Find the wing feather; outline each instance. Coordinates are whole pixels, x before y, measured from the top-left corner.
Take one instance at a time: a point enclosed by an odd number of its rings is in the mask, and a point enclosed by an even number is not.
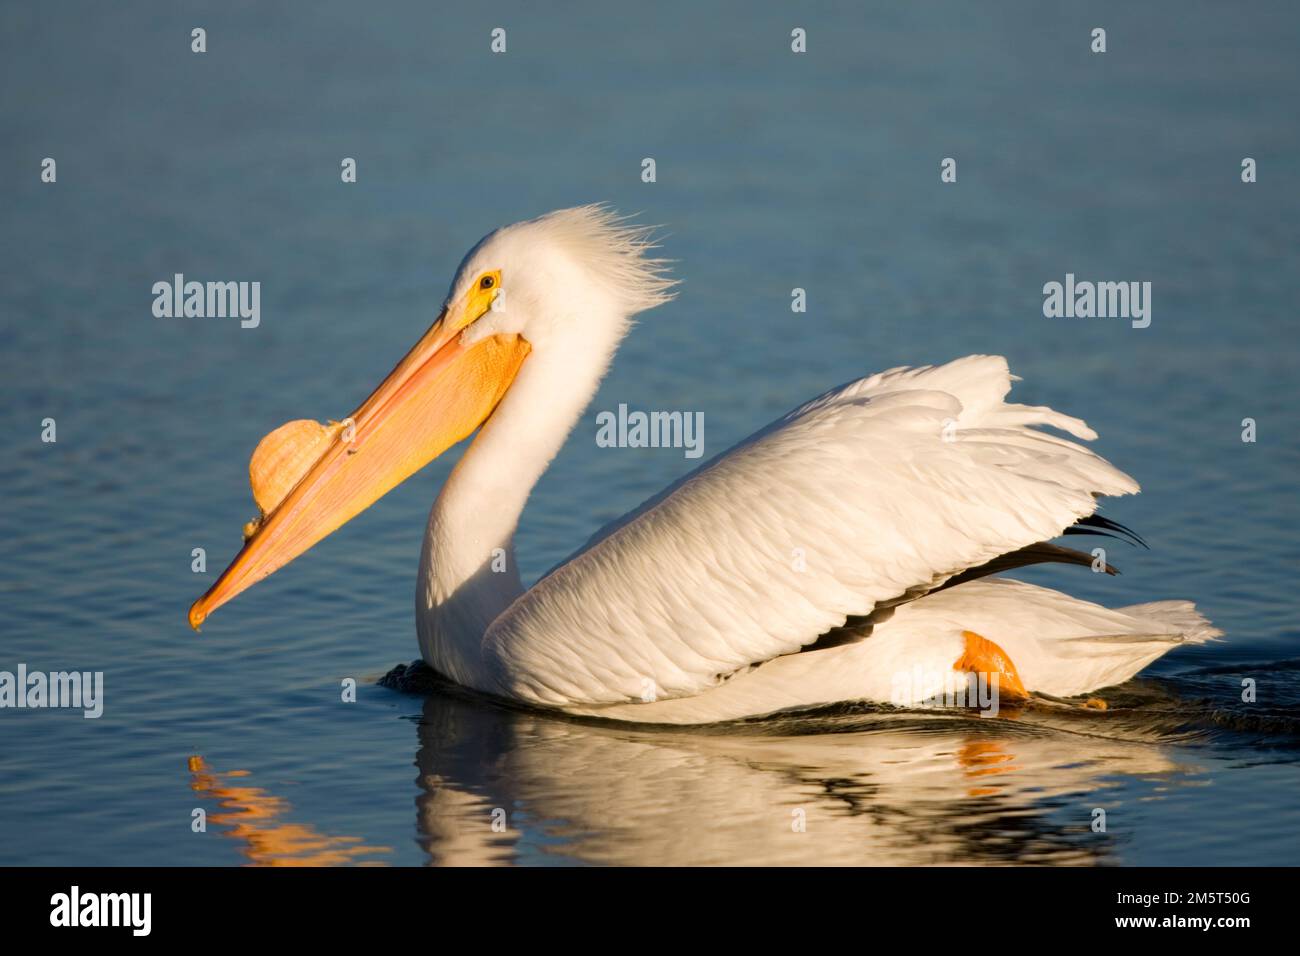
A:
[[[1096,496],[1137,492],[1134,480],[1074,441],[1034,430],[1045,424],[1086,440],[1096,436],[1082,421],[1044,408],[1003,403],[1013,380],[1001,356],[970,356],[941,366],[893,369],[829,391],[707,463],[596,536],[583,550],[552,571],[497,618],[484,636],[484,651],[502,693],[547,704],[616,702],[688,696],[702,692],[748,666],[797,651],[826,632],[912,589],[930,587],[1009,552],[1048,540],[1096,509]]]

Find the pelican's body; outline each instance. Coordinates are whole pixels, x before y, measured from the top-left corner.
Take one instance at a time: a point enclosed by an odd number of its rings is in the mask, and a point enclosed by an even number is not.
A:
[[[1172,646],[1217,634],[1186,601],[1110,610],[1025,583],[979,576],[999,567],[1082,557],[1044,543],[1094,513],[1098,496],[1135,493],[1135,481],[1077,443],[1039,431],[1045,425],[1084,439],[1096,437],[1083,422],[1045,408],[1008,404],[1011,374],[1000,356],[972,356],[936,367],[894,369],[833,390],[788,414],[598,533],[586,546],[526,591],[515,568],[512,537],[529,494],[590,401],[633,315],[670,298],[662,261],[646,258],[646,236],[598,207],[581,207],[502,229],[483,240],[461,264],[440,320],[346,424],[291,423],[263,440],[250,469],[262,515],[241,554],[191,612],[192,623],[305,550],[458,439],[480,429],[432,506],[417,580],[417,627],[422,657],[437,671],[475,690],[540,706],[623,720],[699,724],[854,698],[914,705],[944,693],[958,674],[992,675],[1006,694],[1071,697],[1123,682]]]

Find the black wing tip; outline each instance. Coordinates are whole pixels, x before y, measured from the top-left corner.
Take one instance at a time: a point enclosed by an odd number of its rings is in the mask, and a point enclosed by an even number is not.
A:
[[[1121,523],[1097,514],[1078,519],[1073,525],[1065,529],[1064,534],[1092,534],[1111,537],[1150,551],[1150,546],[1139,534]]]

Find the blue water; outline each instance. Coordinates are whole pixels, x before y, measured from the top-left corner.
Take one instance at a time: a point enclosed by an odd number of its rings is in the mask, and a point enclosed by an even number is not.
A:
[[[0,669],[104,671],[104,717],[54,710],[0,710],[0,864],[583,863],[1291,863],[1300,827],[1300,627],[1297,623],[1297,357],[1300,14],[1292,3],[1107,3],[1057,8],[1035,3],[641,5],[500,3],[484,13],[422,3],[306,6],[54,3],[0,9],[1,339]],[[641,317],[594,405],[702,410],[710,455],[828,386],[891,366],[1002,352],[1022,379],[1014,395],[1083,416],[1102,434],[1097,449],[1142,481],[1144,494],[1108,504],[1107,514],[1140,530],[1153,549],[1112,552],[1119,579],[1064,568],[1025,576],[1107,604],[1190,597],[1227,635],[1222,642],[1174,653],[1109,698],[1107,714],[1030,713],[996,721],[851,708],[706,732],[617,728],[503,709],[445,687],[408,695],[375,683],[416,653],[411,594],[427,508],[456,455],[439,460],[337,534],[190,633],[184,612],[235,551],[252,507],[245,465],[259,437],[286,419],[346,415],[431,322],[462,252],[491,227],[597,199],[663,224],[683,289],[677,302]],[[678,450],[598,449],[589,415],[533,495],[517,544],[527,580],[691,466]],[[196,279],[261,281],[261,326],[247,330],[231,319],[154,319],[150,286],[179,272]],[[1152,282],[1152,324],[1043,318],[1041,287],[1065,276]],[[1089,30],[1107,27],[1108,53],[1089,53]],[[488,53],[493,26],[508,29],[507,54]],[[808,54],[788,51],[792,27],[808,29]],[[958,183],[939,183],[941,158],[958,159]],[[1258,160],[1259,182],[1240,183],[1241,157]],[[340,183],[342,157],[357,158],[359,182]],[[207,28],[208,53],[190,53],[192,27]],[[790,312],[793,287],[808,289],[808,313]],[[45,156],[58,160],[56,184],[38,180]],[[640,182],[642,158],[657,159],[657,183]],[[356,703],[339,700],[346,677],[360,682]],[[42,419],[57,420],[57,443],[40,441]],[[207,573],[190,571],[195,547],[208,550]],[[1242,679],[1257,681],[1257,702],[1241,701]],[[1241,442],[1245,417],[1257,421],[1258,441]],[[191,832],[193,810],[208,814],[207,832]]]

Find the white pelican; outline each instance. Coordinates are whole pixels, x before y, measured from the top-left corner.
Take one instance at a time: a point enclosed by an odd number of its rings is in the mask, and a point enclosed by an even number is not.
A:
[[[492,232],[460,264],[439,318],[373,394],[343,422],[292,421],[262,439],[249,465],[254,497],[263,515],[246,528],[246,545],[188,615],[195,629],[216,608],[294,559],[454,444],[478,431],[432,505],[417,581],[417,628],[423,660],[447,678],[487,694],[575,713],[646,722],[701,723],[857,698],[903,704],[929,701],[967,674],[993,675],[1002,697],[1073,697],[1123,682],[1173,646],[1218,635],[1189,602],[1169,601],[1109,610],[1045,588],[985,575],[1039,561],[1093,562],[1092,556],[1044,543],[1066,532],[1128,532],[1094,514],[1097,496],[1136,493],[1137,482],[1081,445],[1036,429],[1046,425],[1084,440],[1097,437],[1083,422],[1056,411],[1004,402],[1012,381],[1005,358],[977,354],[937,366],[892,369],[828,391],[715,458],[595,535],[584,547],[525,591],[515,567],[512,538],[529,493],[588,405],[633,315],[673,298],[664,260],[650,257],[650,234],[599,205],[562,210]]]

